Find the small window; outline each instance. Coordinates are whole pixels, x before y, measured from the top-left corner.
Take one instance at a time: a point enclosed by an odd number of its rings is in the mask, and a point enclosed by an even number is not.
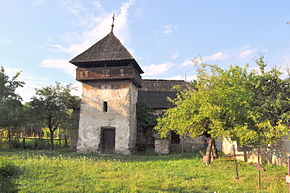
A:
[[[179,144],[180,142],[180,137],[175,131],[171,131],[171,143],[174,144]]]
[[[108,110],[108,105],[106,101],[104,102],[103,103],[103,112],[107,112]]]

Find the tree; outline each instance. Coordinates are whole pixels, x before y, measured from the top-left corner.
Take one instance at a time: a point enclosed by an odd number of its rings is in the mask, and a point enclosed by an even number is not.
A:
[[[216,65],[200,64],[195,64],[198,72],[197,81],[193,83],[191,89],[184,91],[180,91],[176,99],[170,100],[176,106],[165,111],[164,115],[159,119],[156,128],[164,138],[168,131],[172,130],[181,135],[190,134],[193,138],[202,135],[207,134],[211,139],[208,145],[207,153],[209,157],[208,164],[211,162],[214,148],[214,139],[219,137],[226,138],[237,141],[242,145],[261,145],[261,143],[267,144],[276,142],[278,138],[285,134],[287,130],[287,126],[283,123],[282,118],[290,110],[284,109],[285,105],[289,107],[289,95],[287,100],[285,97],[286,91],[283,85],[286,84],[274,73],[267,73],[268,78],[262,86],[263,90],[267,90],[273,87],[274,85],[266,84],[270,79],[277,80],[276,83],[281,82],[281,84],[275,84],[279,92],[273,95],[273,98],[277,97],[276,105],[277,111],[282,113],[270,127],[269,123],[272,115],[266,116],[265,110],[268,108],[264,105],[268,102],[262,100],[258,103],[260,95],[256,88],[261,85],[258,80],[261,80],[261,75],[255,72],[248,72],[247,67],[231,66],[228,70],[224,70]],[[263,139],[257,141],[258,136],[263,136]],[[264,58],[260,58],[262,62]],[[281,106],[281,103],[286,104]]]
[[[42,122],[43,126],[47,126],[50,132],[51,150],[54,151],[54,133],[67,118],[69,116],[71,109],[73,109],[76,103],[77,97],[76,96],[72,96],[70,92],[74,88],[72,88],[71,84],[65,85],[61,85],[59,82],[55,85],[44,87],[40,89],[36,89],[36,96],[31,99],[31,105],[38,114],[38,121]]]
[[[5,71],[3,67],[1,67],[0,74],[0,127],[2,127],[8,130],[8,134],[9,146],[11,146],[11,137],[12,133],[21,123],[23,113],[22,112],[22,106],[21,101],[22,99],[19,94],[16,93],[16,89],[24,86],[24,82],[17,80],[20,74],[20,72],[18,72],[10,79],[8,75],[5,74]]]
[[[60,132],[64,137],[65,143],[65,147],[68,147],[68,138],[70,137],[72,140],[72,149],[76,149],[77,133],[78,129],[79,117],[80,101],[78,97],[74,100],[73,100],[70,106],[71,106],[71,108],[67,113],[63,120],[60,124]]]
[[[36,109],[31,106],[31,103],[27,102],[23,105],[24,121],[25,119],[24,124],[23,133],[24,135],[33,136],[38,136],[38,139],[36,140],[35,147],[39,150],[41,147],[41,141],[43,134],[41,129],[43,126],[43,121],[40,121],[39,118],[39,114],[36,110]]]
[[[252,139],[245,138],[241,132],[238,137],[241,143],[254,147],[258,147],[258,152],[260,155],[260,148],[264,148],[264,153],[266,150],[277,149],[276,143],[281,140],[281,136],[287,134],[287,131],[289,131],[290,124],[290,101],[289,78],[282,79],[280,76],[283,74],[277,70],[279,69],[273,68],[266,72],[265,68],[267,66],[264,61],[264,57],[260,56],[259,58],[256,58],[256,62],[259,67],[260,71],[259,73],[256,72],[252,77],[250,86],[253,96],[249,102],[251,108],[250,111],[249,117],[252,123],[252,126],[248,128],[254,131]]]
[[[157,122],[156,119],[157,119],[157,115],[153,115],[152,110],[148,104],[143,103],[139,102],[136,106],[137,116],[137,131],[138,129],[137,138],[138,136],[137,145],[137,149],[140,150],[144,150],[151,146],[154,142],[153,135],[154,130],[153,129]]]

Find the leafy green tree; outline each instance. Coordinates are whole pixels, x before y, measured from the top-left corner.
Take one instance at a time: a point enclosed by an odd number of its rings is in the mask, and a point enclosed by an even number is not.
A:
[[[17,127],[19,127],[23,118],[22,107],[21,101],[22,99],[19,94],[16,93],[16,89],[24,86],[24,82],[17,80],[21,72],[17,72],[11,79],[6,73],[5,75],[5,71],[3,67],[1,67],[0,74],[0,127],[4,128],[8,130],[8,134],[9,146],[11,146],[11,138],[12,132],[15,132]]]
[[[76,144],[74,144],[76,141],[76,139],[75,139],[77,135],[79,119],[79,114],[80,102],[79,98],[75,98],[77,99],[70,101],[72,102],[70,106],[72,108],[68,110],[68,111],[60,125],[60,132],[63,137],[64,137],[65,143],[65,147],[68,147],[68,139],[71,138],[72,144],[72,148],[74,149],[76,148]]]
[[[153,134],[154,130],[153,129],[154,127],[157,123],[156,118],[157,120],[157,115],[153,114],[152,111],[152,110],[147,104],[139,102],[136,107],[137,115],[137,128],[138,132],[137,137],[138,137],[137,144],[137,149],[140,150],[145,150],[143,149],[148,148],[154,143]]]
[[[35,148],[40,149],[41,147],[41,143],[43,135],[42,126],[43,128],[43,121],[40,121],[39,118],[39,114],[36,110],[36,109],[31,106],[31,103],[27,102],[23,105],[23,111],[24,121],[22,130],[23,130],[24,137],[27,136],[37,136],[38,138],[35,142]]]
[[[253,76],[252,74],[250,85],[252,96],[251,100],[249,102],[250,106],[249,117],[251,127],[247,127],[252,131],[252,136],[249,138],[244,136],[243,133],[237,133],[240,135],[238,137],[241,143],[251,146],[260,148],[266,147],[268,148],[275,145],[281,138],[281,136],[286,134],[289,130],[290,110],[290,100],[289,79],[282,79],[280,76],[283,74],[274,68],[266,72],[266,63],[264,62],[264,58],[265,57],[261,56],[255,60],[260,69],[260,73],[255,72]]]
[[[38,115],[38,119],[42,124],[48,128],[50,132],[51,150],[54,150],[54,133],[67,118],[69,116],[71,109],[73,109],[76,103],[77,97],[76,96],[72,96],[71,92],[72,88],[71,84],[65,85],[61,85],[59,82],[55,85],[44,87],[40,89],[36,89],[36,96],[32,98],[30,103],[33,108]]]
[[[164,138],[171,129],[180,135],[190,134],[193,137],[206,134],[211,138],[207,149],[209,158],[206,162],[210,163],[212,159],[214,147],[214,139],[221,137],[237,141],[242,145],[260,145],[264,144],[275,143],[281,136],[286,134],[287,127],[283,122],[283,120],[289,110],[284,108],[288,105],[289,108],[289,97],[285,96],[289,90],[285,89],[285,84],[283,80],[279,78],[278,73],[274,73],[275,70],[268,73],[266,78],[266,72],[261,75],[255,72],[248,72],[247,67],[231,66],[228,70],[224,70],[215,65],[201,64],[196,64],[198,75],[197,81],[193,83],[192,89],[180,92],[176,99],[171,100],[176,106],[165,111],[164,115],[159,119],[155,129],[159,131]],[[267,114],[266,112],[270,113],[270,109],[266,109],[273,106],[274,102],[278,111],[282,115],[277,115],[277,119],[274,121],[271,114]],[[264,101],[261,95],[269,98],[258,89],[267,91],[273,95],[269,100]],[[276,93],[270,92],[273,87],[278,90]],[[276,80],[275,84],[269,84],[270,80]],[[265,62],[259,66],[264,69]],[[263,87],[260,81],[264,82]],[[263,61],[262,57],[259,62]],[[271,101],[275,98],[275,102]],[[273,124],[270,125],[272,119]]]

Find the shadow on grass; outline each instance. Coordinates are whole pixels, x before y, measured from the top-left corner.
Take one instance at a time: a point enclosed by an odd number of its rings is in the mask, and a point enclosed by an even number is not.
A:
[[[109,154],[84,153],[77,153],[72,151],[68,149],[62,149],[53,151],[47,150],[30,150],[0,149],[1,155],[4,156],[14,156],[21,157],[25,159],[33,157],[44,156],[48,157],[49,158],[57,158],[61,156],[61,157],[66,158],[73,158],[78,159],[85,158],[95,160],[116,161],[125,162],[132,161],[130,162],[147,161],[163,161],[178,160],[191,159],[196,158],[201,159],[201,155],[200,154],[196,152],[180,154],[158,155],[157,155],[153,153],[138,153],[134,155]]]
[[[15,182],[18,177],[19,177],[20,173],[20,168],[17,166],[16,166],[10,161],[4,159],[0,159],[0,192],[3,193],[14,193],[18,192],[18,184]]]
[[[14,181],[15,181],[14,179],[9,177],[10,178],[0,178],[0,192],[3,193],[17,193],[19,191],[18,186]]]
[[[206,192],[203,188],[199,189],[195,188],[197,189],[191,189],[189,190],[185,188],[181,187],[171,187],[173,188],[163,189],[155,189],[155,191],[162,192],[167,192],[182,193],[202,193]]]

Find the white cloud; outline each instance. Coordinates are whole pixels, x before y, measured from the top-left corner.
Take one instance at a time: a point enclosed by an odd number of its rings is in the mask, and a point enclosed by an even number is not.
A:
[[[24,72],[17,68],[11,68],[4,66],[5,73],[10,77],[14,76],[17,72],[21,72],[20,75],[17,80],[24,81],[25,83],[24,87],[20,88],[17,89],[16,92],[17,93],[21,96],[24,102],[28,102],[34,95],[35,97],[35,88],[43,88],[43,87],[55,84],[54,80],[49,80],[48,78],[41,76],[36,76],[26,72]],[[77,89],[73,90],[72,89],[72,94],[77,96],[81,96],[82,86],[83,85],[79,82],[75,82],[72,86]],[[65,83],[63,84],[67,84],[69,83]]]
[[[254,72],[260,75],[262,74],[259,66],[252,66],[248,67],[247,71],[250,72]]]
[[[81,1],[71,0],[64,0],[66,1],[61,1],[62,8],[63,7],[64,7],[66,11],[67,11],[72,14],[77,16],[81,14],[80,13],[85,11],[87,10],[86,8]]]
[[[246,59],[252,56],[254,52],[255,54],[256,50],[257,49],[244,49],[238,54],[238,58],[242,59]]]
[[[59,69],[69,74],[74,77],[75,75],[75,71],[76,67],[74,65],[70,64],[68,60],[64,59],[47,59],[42,61],[41,62],[41,66],[47,68],[52,68]]]
[[[290,75],[290,65],[288,62],[288,64],[277,66],[278,70],[284,74],[282,75],[286,75],[284,76],[289,75]]]
[[[102,6],[100,2],[99,1],[95,1],[93,2],[92,2],[96,9],[102,9]]]
[[[187,67],[185,66],[193,65],[192,59],[188,59],[184,60],[181,64],[182,67]]]
[[[178,53],[177,51],[173,53],[170,57],[170,59],[175,59],[179,57],[179,51]]]
[[[50,48],[50,51],[58,52],[67,54],[69,57],[73,57],[81,53],[87,49],[110,32],[111,28],[112,18],[113,12],[98,11],[99,15],[95,15],[94,9],[103,10],[100,2],[95,1],[93,5],[96,8],[91,10],[86,7],[84,7],[81,1],[74,1],[73,0],[74,4],[70,4],[71,0],[67,0],[63,5],[70,13],[78,17],[79,24],[82,29],[82,32],[78,33],[75,32],[63,34],[61,38],[62,42],[61,44],[57,43],[53,43],[49,44]],[[129,23],[128,19],[129,15],[129,9],[135,2],[135,0],[127,0],[121,4],[119,9],[116,13],[114,32],[123,43],[130,39]],[[69,64],[68,60],[64,59],[59,59],[49,58],[41,61],[41,66],[49,68],[54,68],[61,69],[67,73],[74,76],[74,68],[72,64]]]
[[[81,97],[82,91],[82,83],[80,82],[76,82],[71,86],[74,88],[76,88],[70,92],[72,93],[70,94]]]
[[[205,56],[203,59],[204,61],[209,62],[217,61],[226,60],[229,56],[226,54],[222,52],[218,52],[214,54],[209,56]]]
[[[170,62],[164,62],[166,63],[158,64],[152,64],[147,66],[143,66],[142,69],[144,70],[144,74],[145,76],[149,76],[160,75],[166,72],[175,65],[174,63]]]
[[[177,29],[178,26],[176,25],[164,25],[163,27],[162,25],[163,33],[164,34],[170,34],[176,29]]]
[[[103,12],[97,16],[92,14],[86,15],[82,15],[82,12],[79,20],[80,24],[83,23],[84,25],[80,26],[83,28],[82,33],[68,33],[64,34],[64,40],[67,40],[67,44],[63,45],[59,44],[50,44],[59,51],[65,53],[69,54],[73,56],[82,52],[88,48],[100,39],[107,35],[111,29],[112,17],[113,13],[109,12]],[[128,41],[130,39],[130,35],[128,27],[129,8],[133,5],[135,1],[131,0],[123,2],[116,14],[116,18],[115,23],[114,32],[122,42]],[[77,10],[80,11],[82,10]]]
[[[185,74],[184,76],[178,75],[167,78],[165,79],[172,80],[183,80],[190,81],[198,79],[197,78],[197,76],[195,75],[189,75],[189,76]]]
[[[248,45],[243,46],[239,49],[241,50],[244,50],[250,48],[252,46],[248,44]]]
[[[247,59],[251,57],[252,57],[252,55],[258,50],[250,47],[252,46],[248,44],[249,45],[242,46],[239,50],[238,48],[238,52],[237,54],[239,59]]]
[[[290,73],[290,55],[286,55],[282,57],[282,61],[280,65],[277,66],[278,69],[282,72],[284,76],[289,75],[288,73]]]
[[[41,88],[50,84],[51,83],[48,78],[42,76],[40,77],[33,76],[32,74],[25,72],[21,71],[21,70],[16,68],[12,68],[6,67],[4,65],[5,73],[10,77],[14,76],[17,72],[21,72],[20,77],[19,75],[18,80],[22,81],[26,82],[25,83],[24,87],[20,88],[17,89],[16,92],[17,93],[22,97],[24,102],[30,101],[31,97],[35,95],[35,88]]]

